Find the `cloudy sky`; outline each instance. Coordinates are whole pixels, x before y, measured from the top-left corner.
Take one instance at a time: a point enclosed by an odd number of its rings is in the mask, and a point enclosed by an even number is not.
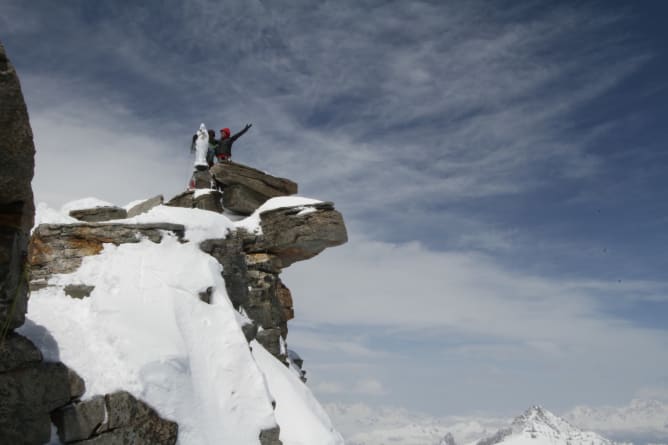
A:
[[[119,205],[161,193],[168,199],[184,189],[192,167],[188,142],[201,121],[211,128],[231,127],[234,132],[250,121],[254,127],[235,144],[234,160],[298,181],[301,195],[334,201],[349,228],[349,243],[284,271],[284,280],[294,293],[297,319],[292,322],[289,344],[304,357],[312,387],[322,401],[391,405],[438,415],[483,413],[513,416],[536,402],[558,412],[579,405],[624,405],[635,397],[668,397],[668,230],[667,170],[668,52],[664,2],[344,1],[41,1],[1,0],[0,37],[21,78],[37,146],[34,186],[36,199],[54,207],[90,195]]]

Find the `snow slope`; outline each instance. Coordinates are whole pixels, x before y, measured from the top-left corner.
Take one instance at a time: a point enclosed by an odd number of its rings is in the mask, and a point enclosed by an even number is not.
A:
[[[26,324],[19,330],[42,350],[46,360],[61,360],[80,374],[87,383],[84,399],[121,389],[127,390],[155,407],[161,415],[179,423],[179,444],[227,443],[239,445],[259,444],[259,431],[279,424],[284,445],[339,444],[343,441],[310,391],[297,376],[255,342],[252,354],[240,328],[243,318],[232,306],[226,293],[219,262],[198,249],[199,240],[224,236],[228,229],[241,225],[251,230],[257,230],[257,215],[253,216],[255,225],[243,220],[236,223],[222,215],[201,210],[159,206],[148,213],[123,222],[169,222],[185,224],[187,244],[167,235],[159,245],[146,240],[136,244],[106,245],[99,255],[86,257],[77,272],[51,277],[50,284],[90,284],[96,286],[89,298],[78,300],[67,297],[59,287],[50,287],[31,293]],[[64,206],[61,212],[39,205],[39,222],[72,223],[65,212],[77,207],[81,202]],[[278,203],[268,203],[266,207],[300,205],[314,202],[305,198],[284,198]],[[198,300],[198,292],[214,287],[211,305]],[[87,198],[85,206],[95,201]],[[271,405],[276,400],[276,412]]]

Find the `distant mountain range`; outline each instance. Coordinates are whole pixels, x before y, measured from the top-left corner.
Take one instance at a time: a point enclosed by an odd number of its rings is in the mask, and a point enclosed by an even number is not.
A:
[[[582,430],[574,426],[562,418],[538,406],[534,406],[518,417],[513,420],[511,426],[498,430],[495,434],[476,442],[475,445],[594,445],[611,445],[615,443],[596,433]]]
[[[533,407],[513,420],[494,418],[449,416],[439,418],[407,411],[402,409],[384,408],[375,409],[363,404],[329,404],[325,407],[337,428],[342,432],[348,445],[498,445],[611,445],[626,442],[632,442],[637,445],[668,443],[668,404],[653,400],[634,400],[626,407],[577,407],[560,417],[541,407]]]
[[[597,431],[618,441],[631,441],[637,444],[652,443],[668,443],[668,403],[656,400],[634,399],[627,406],[619,407],[593,407],[579,406],[564,414],[564,418],[570,422],[586,429]]]

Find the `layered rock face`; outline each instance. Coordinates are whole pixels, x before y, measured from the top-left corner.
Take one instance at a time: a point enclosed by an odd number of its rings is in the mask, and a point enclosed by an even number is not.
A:
[[[163,444],[176,443],[177,425],[159,418],[152,409],[135,400],[133,406],[124,396],[111,395],[103,409],[92,410],[79,408],[90,404],[79,400],[85,391],[85,383],[76,373],[60,362],[44,362],[41,352],[26,338],[13,331],[25,322],[30,277],[29,248],[29,234],[34,221],[34,208],[31,184],[34,168],[34,146],[27,112],[17,76],[0,42],[0,444],[41,445],[50,441],[52,421],[64,420],[59,426],[63,441],[89,439],[80,443],[111,444]],[[40,237],[50,241],[39,247],[33,247],[33,269],[37,277],[74,270],[81,263],[81,255],[98,253],[105,242],[136,242],[139,236],[147,236],[158,241],[165,229],[183,235],[183,227],[142,227],[137,230],[119,226],[114,230],[89,224],[75,230],[43,227]],[[124,208],[101,212],[97,209],[90,213],[79,215],[82,219],[95,220],[124,216]],[[94,428],[84,434],[80,431],[95,423]],[[73,411],[84,414],[72,416]]]
[[[253,233],[240,229],[228,233],[225,238],[207,240],[200,243],[199,248],[217,259],[222,266],[222,273],[228,295],[235,308],[245,313],[252,323],[242,327],[247,342],[255,339],[284,364],[297,367],[305,381],[301,357],[287,349],[288,321],[294,317],[293,300],[291,293],[280,277],[281,270],[295,262],[311,258],[326,248],[347,242],[346,228],[341,215],[330,202],[306,204],[272,209],[259,214],[259,232]],[[184,226],[170,223],[139,224],[115,220],[110,222],[39,225],[33,232],[30,259],[33,275],[32,287],[50,286],[49,280],[53,275],[74,272],[81,265],[83,257],[100,254],[106,242],[112,244],[135,243],[144,238],[158,243],[166,236],[174,236],[182,242],[188,242]],[[118,443],[174,443],[178,427],[154,414],[145,416],[145,420],[139,423],[113,427],[102,413],[109,413],[115,396],[110,394],[82,402],[77,400],[53,411],[52,417],[62,441],[95,444]],[[220,191],[198,192],[189,191],[176,197],[167,204],[181,203],[183,207],[192,208],[196,199],[220,200]],[[74,298],[86,298],[94,288],[95,283],[64,286],[63,291]],[[280,429],[274,428],[262,432],[259,438],[262,445],[280,445]],[[212,287],[197,296],[204,302],[210,302]],[[140,401],[134,401],[142,413],[151,409]],[[208,210],[223,211],[219,201],[218,205],[208,206]],[[101,214],[93,209],[75,214]],[[116,217],[116,213],[110,213],[109,218]]]
[[[287,362],[287,350],[281,346],[281,339],[286,340],[288,332],[287,322],[294,317],[293,301],[291,292],[280,279],[282,269],[297,261],[309,259],[328,247],[340,245],[347,241],[347,234],[341,214],[329,202],[309,205],[274,209],[260,214],[260,226],[263,234],[258,235],[239,230],[224,239],[207,240],[201,244],[201,248],[215,257],[222,265],[228,295],[235,307],[243,309],[259,328],[257,339],[265,348],[282,361]]]
[[[261,234],[251,233],[241,229],[231,233],[224,239],[211,239],[201,243],[200,248],[215,257],[222,266],[227,293],[236,309],[244,311],[255,325],[246,329],[248,341],[255,338],[276,357],[287,364],[287,350],[280,342],[286,340],[288,332],[287,322],[294,317],[293,300],[290,290],[280,279],[281,270],[295,262],[311,258],[327,248],[347,242],[347,232],[341,215],[331,203],[323,202],[274,209],[259,213]],[[81,265],[83,257],[100,253],[105,243],[118,244],[137,242],[144,237],[158,243],[166,233],[183,240],[185,230],[182,225],[164,223],[156,224],[126,224],[117,221],[110,223],[44,224],[34,229],[29,260],[32,272],[31,288],[37,289],[48,285],[48,280],[53,274],[73,272]],[[170,200],[167,204],[193,208],[198,199],[205,198],[208,203],[219,201],[216,205],[200,206],[207,210],[223,212],[219,191],[212,191],[196,196],[192,190]],[[63,290],[77,299],[89,295],[95,283],[87,283],[75,288],[71,286]],[[97,214],[93,209],[86,209],[76,214]],[[207,302],[210,294],[204,294],[199,298]]]
[[[28,279],[26,266],[28,247],[28,236],[34,220],[34,206],[31,185],[34,169],[34,149],[33,138],[26,107],[17,75],[6,55],[4,48],[0,42],[0,226],[0,329],[5,332],[21,325],[24,321],[28,288]]]
[[[343,218],[331,202],[311,202],[270,209],[259,214],[259,230],[252,233],[244,229],[231,230],[224,238],[209,239],[200,243],[198,248],[214,257],[222,266],[222,273],[228,295],[235,308],[246,315],[253,322],[241,327],[248,343],[255,339],[284,364],[298,369],[304,381],[303,361],[295,352],[287,349],[288,323],[294,316],[293,296],[280,277],[281,271],[295,262],[312,258],[326,248],[346,243],[347,235]],[[30,285],[34,288],[52,285],[49,280],[53,275],[71,273],[78,269],[84,257],[99,254],[107,243],[115,244],[134,243],[146,238],[159,244],[164,236],[174,236],[182,242],[188,242],[184,226],[166,223],[142,224],[124,222],[118,218],[134,213],[134,208],[124,214],[125,210],[113,207],[76,210],[69,214],[78,218],[83,222],[68,224],[42,224],[34,230],[29,258],[33,277]],[[112,394],[82,402],[76,401],[54,411],[52,417],[64,442],[91,443],[167,443],[176,437],[177,428],[156,415],[147,417],[148,426],[140,424],[111,427],[101,420],[101,412],[109,412]],[[283,196],[297,190],[296,183],[267,175],[251,168],[252,184],[266,194],[245,204],[236,203],[233,210],[226,206],[225,196],[239,184],[227,178],[222,191],[204,188],[187,191],[169,200],[165,205],[206,210],[221,213],[228,210],[236,213],[253,211],[268,200],[267,194]],[[85,298],[91,295],[95,282],[63,286],[64,292],[74,298]],[[259,438],[262,445],[280,445],[280,429],[273,428],[262,432]],[[135,206],[140,213],[162,203],[161,196]],[[214,288],[209,288],[198,294],[199,300],[210,303]],[[233,164],[220,164],[216,178],[228,167],[236,171],[247,169]],[[266,183],[278,190],[269,192]],[[226,177],[237,178],[228,172]]]
[[[37,227],[33,233],[29,259],[31,268],[31,285],[33,289],[45,285],[48,278],[55,273],[69,273],[74,271],[80,266],[83,257],[100,253],[105,243],[116,245],[139,242],[143,237],[159,244],[165,233],[170,233],[182,240],[186,228],[181,225],[164,223],[160,224],[105,224],[83,223],[79,224],[56,225],[44,224]]]
[[[0,43],[0,443],[42,444],[48,442],[50,435],[50,411],[83,395],[84,383],[78,376],[61,363],[43,363],[40,351],[28,340],[12,331],[24,323],[27,303],[29,272],[28,265],[28,236],[34,220],[34,208],[31,184],[34,168],[34,146],[26,108],[18,78],[13,67],[7,58],[4,48]]]

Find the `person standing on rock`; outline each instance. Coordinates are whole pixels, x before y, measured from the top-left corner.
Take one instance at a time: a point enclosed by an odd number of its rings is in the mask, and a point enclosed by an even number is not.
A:
[[[189,188],[209,188],[211,185],[211,177],[208,171],[209,167],[207,160],[207,153],[209,149],[209,134],[204,123],[202,123],[197,132],[193,137],[193,141],[191,145],[191,152],[195,152],[194,171],[189,184]]]
[[[252,123],[248,123],[242,130],[235,134],[230,136],[230,128],[223,128],[220,130],[221,134],[221,138],[216,152],[216,157],[219,162],[231,162],[232,146],[235,141],[252,127]]]
[[[204,123],[202,123],[197,132],[193,137],[193,141],[191,145],[191,153],[194,152],[195,156],[194,167],[196,171],[201,171],[209,168],[207,161],[207,153],[209,146],[209,135]]]
[[[217,148],[220,142],[215,138],[215,131],[209,128],[208,133],[208,148],[206,158],[207,163],[209,168],[213,166]]]

